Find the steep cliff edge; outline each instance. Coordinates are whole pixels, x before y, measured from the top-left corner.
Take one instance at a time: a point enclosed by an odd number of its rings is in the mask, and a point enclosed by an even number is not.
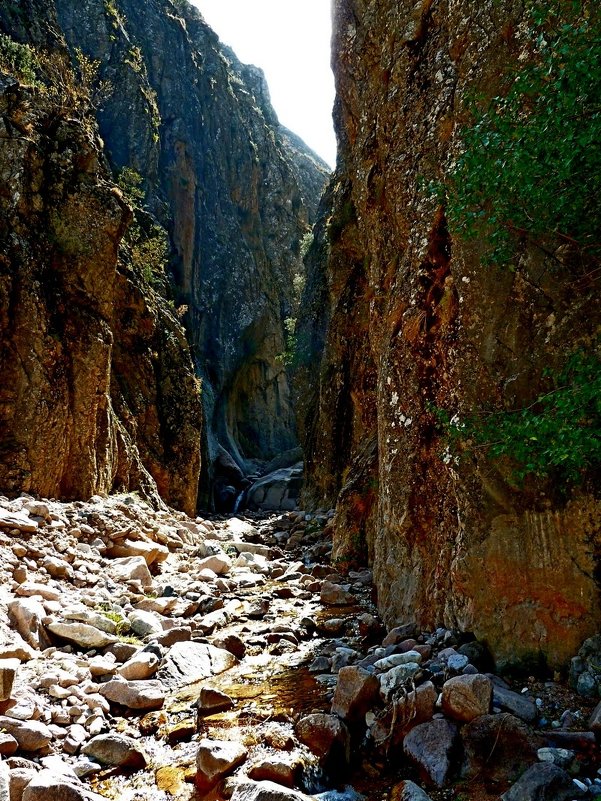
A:
[[[51,55],[40,60],[41,51],[2,40],[0,91],[0,217],[0,360],[3,379],[0,391],[0,492],[14,494],[25,491],[51,497],[80,498],[114,490],[137,490],[158,505],[163,500],[192,514],[195,510],[198,485],[201,411],[189,350],[183,329],[166,303],[132,265],[121,244],[133,215],[108,171],[89,105],[89,95],[69,66],[50,4],[39,1],[24,11],[23,39],[51,47]],[[0,29],[19,32],[14,3],[0,9]]]
[[[473,631],[488,642],[498,659],[541,655],[552,665],[563,664],[600,625],[598,571],[601,519],[600,503],[585,489],[575,490],[568,499],[557,496],[552,483],[529,481],[521,488],[510,481],[506,469],[476,449],[457,463],[438,424],[435,408],[462,419],[481,408],[525,408],[547,389],[543,367],[559,369],[573,351],[590,348],[600,321],[594,283],[568,267],[552,265],[530,248],[522,249],[512,270],[483,266],[483,242],[463,240],[451,233],[442,208],[426,187],[444,179],[457,147],[468,98],[480,92],[492,94],[507,66],[523,55],[524,12],[520,4],[413,2],[337,0],[335,7],[334,63],[338,95],[336,118],[340,148],[339,167],[332,183],[332,202],[309,260],[308,292],[302,304],[307,313],[299,328],[300,383],[310,402],[302,409],[308,479],[306,498],[315,505],[338,502],[335,553],[343,566],[367,551],[373,564],[379,604],[388,624],[413,619],[426,626],[442,624]],[[321,273],[319,250],[328,258],[325,275]],[[311,376],[320,373],[319,385],[311,387]]]
[[[91,58],[100,62],[100,74],[112,87],[97,112],[101,134],[114,169],[132,168],[142,176],[146,204],[170,232],[174,253],[172,264],[178,306],[188,308],[184,318],[202,388],[205,424],[202,500],[209,506],[214,499],[231,508],[228,485],[240,491],[240,470],[251,473],[257,460],[265,462],[298,444],[286,366],[282,357],[286,350],[285,319],[295,317],[294,278],[303,272],[299,245],[313,218],[327,175],[327,166],[296,137],[280,126],[271,105],[264,75],[257,68],[241,64],[230,49],[222,45],[196,9],[188,3],[152,0],[117,0],[109,4],[96,0],[55,0],[61,27],[72,49],[79,47]],[[217,483],[217,497],[210,498],[210,489]]]

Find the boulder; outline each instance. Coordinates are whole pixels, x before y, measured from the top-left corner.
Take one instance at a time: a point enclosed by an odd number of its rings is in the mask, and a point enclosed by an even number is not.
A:
[[[431,801],[430,797],[420,787],[410,780],[405,780],[394,786],[391,791],[390,796],[390,801]]]
[[[334,765],[339,768],[344,769],[350,760],[350,734],[344,723],[335,715],[316,713],[301,718],[296,726],[296,733],[299,740],[313,753],[318,756],[321,767],[329,768]]]
[[[151,651],[141,650],[115,671],[126,680],[142,680],[150,678],[158,669],[160,662],[159,657]]]
[[[302,767],[302,764],[299,758],[288,755],[277,754],[269,756],[254,763],[247,771],[247,775],[252,779],[258,781],[270,781],[289,788],[293,787]]]
[[[231,773],[237,767],[244,762],[247,756],[247,749],[239,743],[215,740],[205,738],[199,742],[196,759],[197,774],[195,782],[201,792],[206,792],[213,787],[222,779]]]
[[[513,781],[531,765],[537,761],[537,751],[541,746],[542,740],[527,724],[509,713],[483,715],[467,724],[462,730],[464,750],[464,759],[462,769],[462,777],[469,779],[477,777],[496,782]]]
[[[176,643],[170,650],[166,657],[164,662],[157,675],[157,679],[170,689],[190,684],[220,673],[232,667],[237,661],[236,657],[229,651],[206,644],[191,641]]]
[[[568,773],[555,765],[550,763],[542,763],[533,765],[525,771],[515,784],[501,797],[503,801],[550,801],[570,801],[574,799],[586,797],[587,793],[579,788],[574,782]]]
[[[33,598],[20,598],[10,602],[8,606],[9,618],[21,637],[32,647],[37,650],[43,650],[51,644],[42,622],[46,615],[46,611],[40,601]]]
[[[400,745],[405,735],[417,725],[432,719],[438,696],[438,692],[432,682],[425,682],[410,692],[394,700],[394,704],[387,708],[384,713],[376,717],[370,725],[371,736],[376,746],[385,745],[388,751],[391,747]]]
[[[102,801],[103,797],[91,791],[74,777],[68,776],[47,768],[35,774],[23,791],[22,801]]]
[[[161,681],[150,680],[144,681],[128,681],[118,677],[98,686],[98,692],[109,701],[135,710],[155,710],[162,707],[165,699],[165,689]]]
[[[272,472],[258,479],[247,491],[246,504],[253,511],[259,510],[290,511],[297,509],[303,480],[303,467],[302,462],[288,468],[283,468]]]
[[[137,540],[126,538],[113,544],[107,551],[106,555],[111,558],[142,557],[148,566],[162,562],[166,560],[169,554],[169,550],[166,546],[159,543],[141,539]]]
[[[493,688],[493,705],[498,707],[504,711],[516,716],[527,723],[534,723],[538,717],[538,711],[534,702],[522,694],[513,691],[494,683]]]
[[[88,624],[79,622],[67,623],[59,621],[54,621],[47,624],[47,629],[57,637],[66,641],[72,643],[81,648],[90,649],[102,648],[112,644],[118,641],[117,637]]]
[[[346,721],[356,723],[363,720],[367,711],[371,708],[379,694],[379,683],[378,678],[359,666],[348,666],[340,669],[331,709],[332,713]]]
[[[449,784],[456,767],[455,761],[459,744],[458,728],[451,722],[445,719],[435,719],[419,725],[412,729],[405,737],[403,743],[403,749],[405,753],[417,767],[424,780],[440,788]]]
[[[143,588],[152,586],[152,578],[145,559],[141,556],[128,557],[116,558],[107,563],[107,574],[114,580],[118,582],[139,581]]]
[[[379,676],[379,682],[380,694],[384,701],[388,701],[397,689],[403,686],[417,674],[420,669],[420,665],[415,662],[408,662],[408,663],[397,665]]]
[[[128,736],[112,733],[101,734],[90,739],[81,749],[82,753],[104,765],[141,769],[147,766],[147,756],[137,741]]]
[[[357,603],[357,598],[349,592],[339,585],[326,580],[322,585],[320,595],[320,599],[321,603],[328,606],[353,605]]]
[[[445,682],[442,689],[442,709],[445,714],[454,719],[463,722],[468,722],[489,712],[492,698],[492,683],[490,679],[482,674],[462,675],[454,677]]]
[[[234,702],[230,696],[218,690],[206,687],[202,687],[196,705],[199,716],[206,716],[226,711],[234,707]]]
[[[257,782],[245,782],[238,785],[235,789],[231,797],[231,801],[312,801],[312,797],[293,789],[288,789],[269,781],[259,781]]]
[[[151,635],[157,635],[163,633],[163,628],[159,618],[155,613],[145,611],[136,609],[127,616],[133,632],[139,637],[145,637]]]
[[[49,727],[40,721],[32,720],[20,720],[4,715],[0,717],[0,728],[10,735],[17,741],[18,745],[21,750],[34,752],[42,749],[52,741],[53,737],[52,732]]]

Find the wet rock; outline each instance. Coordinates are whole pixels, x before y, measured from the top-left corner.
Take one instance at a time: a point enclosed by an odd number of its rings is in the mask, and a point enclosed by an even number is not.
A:
[[[300,772],[302,766],[300,760],[286,755],[271,756],[255,763],[248,769],[247,774],[250,779],[257,781],[269,781],[289,788],[293,787]]]
[[[109,701],[135,710],[155,710],[162,707],[165,699],[165,689],[162,682],[153,680],[141,681],[128,681],[119,677],[98,686],[98,692]]]
[[[506,781],[515,781],[519,775],[537,760],[537,751],[541,746],[541,739],[524,722],[510,714],[486,715],[475,719],[462,729],[462,734],[464,749],[464,760],[461,775],[468,779],[476,777],[499,782]]]
[[[47,630],[59,638],[83,648],[90,649],[102,648],[117,642],[117,637],[90,625],[78,622],[68,623],[57,621],[48,623]]]
[[[0,728],[13,737],[17,742],[20,749],[24,751],[39,751],[49,744],[53,738],[51,729],[46,725],[40,721],[34,720],[27,720],[23,721],[7,716],[0,716]]]
[[[147,757],[139,743],[130,737],[114,733],[97,735],[81,748],[82,753],[104,765],[141,769],[147,766]]]
[[[512,714],[528,723],[534,723],[538,717],[538,711],[534,702],[522,694],[510,690],[496,684],[493,685],[493,704],[503,710]]]
[[[452,723],[444,719],[436,719],[419,725],[412,729],[406,736],[403,742],[403,749],[405,753],[418,768],[422,776],[437,787],[442,787],[450,783],[455,766],[455,760],[459,742],[457,727]]]
[[[357,603],[356,597],[337,584],[335,584],[330,581],[324,581],[321,588],[320,599],[321,603],[328,606],[351,605]]]
[[[454,677],[445,682],[442,691],[442,710],[448,716],[463,722],[468,722],[477,717],[487,714],[490,710],[492,691],[492,681],[480,673],[475,675],[465,675]]]
[[[544,801],[548,799],[554,801],[570,801],[574,799],[586,797],[587,793],[579,788],[574,782],[568,773],[555,765],[548,763],[534,765],[527,769],[513,786],[501,797],[503,801]]]
[[[320,766],[328,768],[333,765],[342,770],[350,762],[350,734],[346,726],[337,716],[319,713],[306,716],[297,723],[296,732],[298,739],[310,749],[319,758]]]
[[[213,640],[215,647],[226,650],[233,654],[236,658],[240,659],[244,658],[246,651],[246,646],[242,639],[238,635],[232,634],[214,638]]]
[[[202,739],[198,746],[196,761],[197,772],[195,781],[198,789],[205,792],[213,787],[222,779],[228,775],[246,760],[247,754],[246,748],[239,743],[207,739]]]
[[[237,659],[230,651],[210,645],[191,641],[187,642],[176,643],[170,650],[166,657],[164,662],[157,675],[157,679],[167,687],[171,689],[196,682],[222,672],[236,664]]]
[[[390,801],[431,801],[430,797],[420,787],[410,780],[405,780],[394,786],[391,791],[390,796]]]
[[[371,707],[377,698],[380,686],[377,677],[362,668],[355,666],[348,666],[340,670],[331,709],[332,713],[349,722],[354,723],[362,721],[366,713]]]
[[[234,702],[230,696],[216,689],[203,687],[200,692],[196,705],[199,716],[205,716],[227,711],[234,707]]]
[[[18,659],[0,659],[0,701],[5,701],[10,699],[14,681],[20,663]]]

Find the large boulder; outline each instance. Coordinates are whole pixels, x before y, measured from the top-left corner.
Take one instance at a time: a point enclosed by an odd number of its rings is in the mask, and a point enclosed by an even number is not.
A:
[[[297,509],[303,481],[303,466],[301,462],[292,467],[279,469],[257,480],[249,489],[246,496],[246,504],[249,509],[256,510],[291,511]]]
[[[198,788],[201,792],[206,792],[216,785],[220,781],[232,772],[247,759],[247,749],[240,744],[235,742],[214,740],[205,738],[198,745],[196,760],[197,773],[195,781]]]
[[[416,766],[424,780],[439,788],[448,785],[457,767],[457,762],[459,743],[459,735],[456,725],[445,719],[435,719],[417,726],[408,733],[403,742],[403,748],[406,755]]]

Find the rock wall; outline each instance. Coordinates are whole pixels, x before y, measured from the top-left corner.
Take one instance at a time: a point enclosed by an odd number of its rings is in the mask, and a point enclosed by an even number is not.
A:
[[[23,9],[11,2],[0,9],[0,28],[37,44],[50,44],[55,56],[46,90],[23,85],[5,72],[0,74],[0,307],[0,493],[13,495],[23,491],[59,498],[85,498],[114,490],[136,490],[159,506],[163,501],[193,514],[198,490],[201,410],[189,350],[182,327],[166,303],[132,267],[120,245],[133,215],[108,171],[93,118],[89,116],[71,75],[50,4],[41,0]],[[58,78],[66,83],[59,91]]]
[[[421,626],[445,625],[471,631],[487,641],[498,660],[541,656],[552,666],[562,665],[601,624],[597,562],[601,532],[601,507],[593,496],[581,490],[568,501],[557,497],[553,487],[529,482],[520,490],[511,485],[502,469],[477,452],[459,464],[444,454],[445,444],[431,410],[434,405],[461,416],[484,403],[524,407],[541,393],[543,366],[560,365],[570,351],[589,342],[600,322],[593,287],[567,270],[550,269],[536,254],[524,251],[515,272],[483,267],[481,243],[460,241],[450,233],[443,211],[424,188],[432,180],[440,180],[456,148],[458,126],[465,118],[465,100],[474,91],[492,92],[507,64],[516,63],[521,50],[522,3],[336,0],[333,57],[337,83],[336,122],[340,148],[338,165],[312,254],[300,336],[299,392],[307,398],[300,411],[308,474],[306,501],[327,507],[337,501],[335,556],[343,565],[357,560],[365,550],[373,564],[379,604],[388,625],[415,619]]]
[[[167,0],[116,0],[110,4],[95,0],[55,0],[60,23],[72,48],[81,47],[89,57],[100,62],[100,74],[112,87],[98,111],[100,130],[114,168],[133,167],[144,179],[147,206],[169,229],[174,247],[173,269],[178,305],[188,309],[184,318],[202,387],[205,422],[203,503],[211,504],[210,487],[217,478],[231,484],[231,476],[217,476],[222,447],[244,472],[251,472],[256,460],[266,461],[298,444],[287,371],[281,355],[286,351],[285,319],[295,315],[294,277],[303,273],[299,243],[309,227],[327,176],[327,166],[293,134],[280,126],[271,105],[263,73],[257,68],[241,64],[230,49],[224,47],[193,5]]]

